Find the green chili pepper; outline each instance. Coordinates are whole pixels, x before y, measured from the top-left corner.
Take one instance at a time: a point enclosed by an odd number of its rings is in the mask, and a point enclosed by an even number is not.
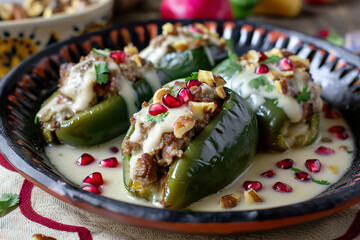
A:
[[[312,144],[317,138],[319,131],[319,114],[315,114],[307,120],[306,124],[307,126],[307,132],[294,136],[294,141],[291,142],[289,147],[284,135],[287,129],[290,124],[290,120],[282,109],[276,106],[274,99],[265,98],[265,103],[259,106],[255,111],[258,121],[260,137],[259,140],[259,148],[266,151],[272,151],[281,152],[286,150],[290,147],[298,148]],[[214,74],[220,74],[227,82],[231,82],[238,73],[241,72],[241,68],[236,68],[236,64],[228,59],[226,59],[212,70]],[[255,104],[251,98],[246,98],[247,101],[251,106]],[[240,94],[239,89],[231,89],[233,90]]]
[[[180,52],[174,52],[165,54],[160,60],[158,67],[169,74],[170,78],[174,80],[176,79],[183,78],[200,69],[205,70],[209,70],[219,63],[227,57],[227,53],[225,48],[220,48],[216,46],[208,46],[209,57],[206,52],[205,48],[201,48],[192,50],[187,50]]]
[[[272,151],[281,152],[286,150],[290,147],[296,148],[303,147],[309,145],[315,141],[318,135],[319,131],[319,114],[317,113],[310,117],[306,124],[307,125],[307,129],[306,133],[301,134],[294,136],[294,140],[289,147],[287,142],[286,144],[285,133],[286,129],[289,127],[290,123],[289,119],[283,110],[275,105],[273,100],[269,99],[265,99],[265,103],[259,106],[260,107],[256,110],[256,114],[258,121],[260,135],[259,142],[259,148],[266,151]],[[252,104],[250,97],[247,101]]]
[[[253,12],[253,8],[258,4],[259,0],[230,0],[230,1],[232,8],[232,13],[234,18],[237,19],[243,19],[252,14]]]
[[[76,115],[70,119],[60,122],[60,126],[55,130],[55,134],[47,127],[48,123],[45,123],[42,129],[43,135],[45,139],[48,143],[57,142],[59,141],[72,146],[93,146],[110,140],[120,135],[126,131],[130,124],[129,121],[129,115],[134,113],[129,113],[125,99],[121,95],[116,95],[101,102],[91,108]],[[151,98],[156,89],[152,89],[146,79],[140,79],[133,84],[133,89],[135,90],[137,97],[135,101],[137,109],[140,109],[142,102]],[[159,85],[163,85],[171,80],[159,70],[158,74],[160,81]],[[57,96],[58,92],[57,91],[46,100],[45,100],[44,104]]]
[[[160,189],[153,186],[144,195],[139,193],[133,189],[133,182],[130,176],[130,155],[123,154],[123,165],[124,181],[126,189],[136,195],[148,198],[153,194],[162,194],[161,199],[161,204],[165,207],[175,209],[183,208],[196,201],[208,195],[218,191],[236,179],[249,165],[256,152],[258,137],[257,121],[254,113],[246,102],[241,97],[231,90],[226,89],[228,95],[223,104],[222,109],[200,133],[192,140],[181,158],[175,160],[170,166],[164,183]],[[128,132],[126,138],[129,139],[135,128],[131,127]]]

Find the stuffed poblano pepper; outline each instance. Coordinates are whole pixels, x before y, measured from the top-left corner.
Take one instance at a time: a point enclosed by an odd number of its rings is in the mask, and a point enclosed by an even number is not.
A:
[[[141,58],[136,47],[130,45],[125,47],[123,51],[100,50],[94,49],[86,56],[81,58],[79,63],[66,63],[61,65],[60,72],[59,89],[45,101],[35,118],[40,124],[44,137],[48,143],[63,143],[74,146],[90,146],[102,143],[120,135],[128,129],[130,116],[139,110],[142,102],[150,98],[155,91],[168,80],[164,78],[160,79],[152,63]]]
[[[220,64],[213,70],[215,74],[220,74],[227,82],[226,86],[243,96],[255,111],[258,119],[259,129],[259,147],[266,151],[284,151],[290,148],[294,148],[303,147],[312,144],[318,136],[319,130],[319,113],[322,109],[321,90],[321,86],[313,81],[309,73],[309,60],[301,58],[287,51],[275,48],[267,52],[260,52],[252,50],[239,58],[232,56]]]
[[[225,39],[219,36],[219,34],[211,31],[203,24],[197,23],[187,26],[177,27],[170,23],[163,24],[162,34],[151,40],[149,46],[140,52],[140,56],[154,63],[155,66],[167,72],[172,79],[183,78],[200,69],[206,70],[210,70],[227,57],[227,51]]]
[[[214,76],[211,72],[199,70],[198,74],[193,75],[189,78],[176,81],[159,89],[154,95],[151,103],[144,103],[142,110],[134,115],[131,120],[131,126],[122,144],[124,181],[126,189],[135,195],[158,203],[165,208],[180,209],[202,198],[218,191],[236,179],[249,165],[256,152],[258,135],[257,121],[254,113],[246,102],[236,93],[222,86],[226,83],[220,76]]]

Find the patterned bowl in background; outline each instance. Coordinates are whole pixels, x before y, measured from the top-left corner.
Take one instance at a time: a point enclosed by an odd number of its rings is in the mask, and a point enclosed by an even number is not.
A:
[[[10,70],[16,66],[23,60],[52,43],[64,40],[84,34],[94,30],[97,30],[107,26],[111,20],[114,0],[98,0],[98,2],[90,5],[80,12],[70,14],[66,13],[59,13],[50,18],[45,18],[41,17],[6,21],[0,21],[0,79],[6,75]]]

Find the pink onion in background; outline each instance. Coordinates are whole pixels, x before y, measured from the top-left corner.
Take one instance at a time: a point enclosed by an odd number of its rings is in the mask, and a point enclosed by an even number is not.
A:
[[[205,19],[222,19],[229,20],[233,19],[231,8],[229,0],[162,0],[160,7],[160,13],[162,19]]]

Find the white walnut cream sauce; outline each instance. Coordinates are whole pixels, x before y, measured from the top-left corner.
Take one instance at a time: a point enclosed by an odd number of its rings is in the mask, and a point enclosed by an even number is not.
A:
[[[281,169],[276,166],[276,163],[284,159],[292,159],[294,162],[293,167],[309,173],[317,181],[325,180],[332,184],[338,181],[345,173],[352,163],[354,147],[353,140],[349,127],[343,118],[334,119],[325,117],[325,115],[333,116],[327,112],[321,112],[321,116],[320,135],[316,143],[303,149],[294,149],[281,153],[258,153],[255,157],[252,165],[236,180],[232,184],[215,194],[207,197],[189,206],[192,210],[201,211],[220,211],[225,209],[220,207],[219,200],[224,196],[228,194],[238,194],[240,197],[240,202],[234,207],[226,210],[246,210],[276,207],[296,203],[310,199],[316,196],[328,188],[331,185],[322,185],[311,181],[303,182],[295,178],[295,172],[290,169]],[[99,172],[103,174],[104,183],[102,186],[102,195],[111,198],[130,203],[158,207],[143,199],[135,198],[128,193],[123,184],[123,177],[121,164],[115,168],[107,168],[99,166],[99,162],[103,159],[111,157],[115,157],[121,162],[121,154],[110,151],[111,147],[115,146],[121,148],[122,137],[114,140],[101,145],[88,148],[74,148],[66,146],[50,146],[46,148],[46,153],[49,157],[51,161],[63,175],[73,182],[82,185],[82,181],[90,174],[94,172]],[[246,181],[260,181],[262,184],[262,189],[257,192],[263,201],[254,203],[250,205],[246,203],[243,193],[244,189],[242,185]],[[319,173],[313,173],[309,172],[304,165],[307,159],[318,159],[321,163],[321,169]],[[75,161],[84,153],[89,153],[95,158],[95,162],[86,166],[78,166]],[[340,139],[336,133],[330,133],[329,128],[333,126],[344,126],[349,137],[345,139]],[[272,187],[277,182],[281,182],[291,186],[292,192],[287,193],[275,191]],[[336,152],[332,155],[321,155],[314,152],[322,145],[332,149]],[[276,175],[271,178],[264,177],[260,175],[268,170],[272,170]]]

